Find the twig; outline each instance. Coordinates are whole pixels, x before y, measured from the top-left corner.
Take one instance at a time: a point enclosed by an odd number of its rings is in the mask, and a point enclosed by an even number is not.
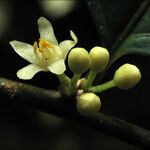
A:
[[[13,100],[13,102],[27,104],[33,107],[62,117],[68,119],[79,122],[93,128],[106,133],[125,140],[130,143],[132,143],[146,147],[150,148],[150,131],[139,127],[133,124],[129,123],[125,121],[112,116],[100,113],[98,113],[92,116],[86,117],[79,115],[76,110],[74,97],[67,98],[62,96],[58,91],[53,91],[21,83],[10,80],[4,78],[0,78],[0,96],[4,98],[0,98],[0,103],[6,103],[10,102],[6,99]]]
[[[103,113],[98,113],[93,116],[82,119],[82,122],[87,125],[99,131],[101,131],[109,135],[119,138],[128,142],[129,143],[137,145],[142,146],[149,149],[150,147],[150,131],[125,121],[116,117],[111,116]]]
[[[71,101],[70,98],[71,97],[66,97],[62,96],[60,92],[52,90],[49,90],[41,88],[26,84],[14,81],[4,78],[0,78],[0,96],[2,96],[4,97],[0,99],[0,103],[9,103],[9,101],[13,101],[13,103],[21,103],[26,104],[39,109],[56,115],[61,116],[68,117],[66,116],[68,112],[75,112],[77,111],[73,109],[70,107],[74,106],[74,105],[75,101]]]

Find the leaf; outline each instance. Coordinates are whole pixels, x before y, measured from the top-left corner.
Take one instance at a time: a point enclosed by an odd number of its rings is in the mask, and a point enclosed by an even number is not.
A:
[[[105,47],[109,49],[110,49],[113,44],[114,43],[125,28],[141,4],[142,4],[143,0],[135,0],[129,1],[131,0],[124,1],[112,0],[114,1],[109,0],[103,1],[105,0],[85,0],[85,2],[94,21],[96,27],[101,39],[101,46]]]
[[[149,6],[145,13],[143,17],[142,17],[137,25],[133,31],[128,37],[116,51],[113,56],[110,63],[111,64],[116,60],[122,56],[128,54],[138,54],[143,55],[150,56],[150,8]]]
[[[110,63],[114,62],[117,59],[122,56],[126,54],[133,53],[149,55],[148,49],[149,45],[149,37],[148,33],[150,33],[150,13],[149,9],[147,9],[149,5],[149,1],[147,0],[143,0],[121,1],[116,0],[112,1],[108,1],[98,0],[94,1],[92,0],[88,0],[84,2],[86,3],[89,10],[90,11],[96,26],[101,39],[102,45],[103,46],[109,49],[111,56],[112,54],[112,59]],[[142,49],[145,47],[145,50]]]
[[[123,43],[114,55],[111,61],[112,61],[111,63],[113,62],[122,56],[128,54],[133,54],[148,55],[150,56],[150,33],[142,33],[144,34],[140,33],[142,34],[134,34],[128,37],[126,41],[124,42]]]
[[[108,1],[98,0],[94,1],[90,0],[87,0],[87,6],[95,23],[95,25],[100,36],[102,46],[108,48],[111,55],[111,59],[108,66],[104,72],[100,75],[97,78],[96,82],[99,82],[105,73],[108,68],[119,58],[124,55],[134,53],[134,54],[138,54],[149,55],[150,53],[150,18],[149,5],[150,1],[148,0],[143,0],[121,1],[116,0],[112,1]]]

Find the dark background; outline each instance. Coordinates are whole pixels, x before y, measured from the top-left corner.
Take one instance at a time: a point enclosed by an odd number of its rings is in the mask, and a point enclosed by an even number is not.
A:
[[[37,20],[40,16],[43,16],[50,20],[53,25],[56,36],[59,42],[65,39],[70,39],[70,35],[69,33],[70,29],[75,32],[79,40],[77,46],[86,48],[88,51],[93,47],[97,45],[101,46],[102,40],[99,36],[92,17],[87,8],[84,2],[78,2],[76,7],[67,15],[61,18],[53,18],[44,12],[40,4],[36,1],[25,2],[13,1],[0,1],[0,5],[6,6],[5,10],[8,18],[0,21],[1,22],[7,21],[7,26],[0,36],[0,76],[12,79],[18,81],[50,89],[57,89],[58,85],[58,80],[52,73],[38,73],[31,81],[25,81],[19,80],[16,76],[16,71],[28,64],[28,63],[15,53],[9,44],[9,41],[16,40],[26,42],[31,44],[39,39]],[[53,149],[55,150],[64,149],[126,149],[139,150],[143,148],[132,145],[118,139],[109,136],[104,133],[97,132],[94,130],[73,122],[59,118],[23,105],[17,105],[12,102],[8,104],[4,103],[0,103],[0,149]],[[150,94],[149,85],[149,75],[150,77],[149,68],[150,62],[148,57],[132,55],[128,55],[117,60],[107,72],[102,82],[112,79],[115,70],[122,64],[126,62],[135,64],[140,68],[142,75],[142,80],[136,87],[128,91],[124,91],[117,89],[112,89],[103,93],[100,96],[102,103],[101,112],[116,116],[120,118],[145,128],[150,129],[150,117],[149,104],[150,106],[149,98]],[[132,1],[130,7],[132,7],[128,10],[129,14],[121,20],[121,25],[116,24],[116,28],[112,26],[114,28],[111,42],[116,39],[123,30],[138,8],[141,1]],[[110,7],[107,5],[112,5],[112,1],[102,2],[104,7]],[[68,69],[66,72],[67,75],[72,76],[72,72]],[[106,43],[106,47],[109,48],[111,43]]]

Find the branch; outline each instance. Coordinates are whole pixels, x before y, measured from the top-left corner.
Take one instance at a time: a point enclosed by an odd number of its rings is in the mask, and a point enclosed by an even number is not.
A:
[[[99,113],[96,114],[92,116],[86,117],[79,115],[76,110],[75,103],[75,99],[76,98],[72,97],[67,98],[62,96],[58,91],[54,91],[48,90],[25,84],[17,82],[3,78],[0,78],[0,96],[4,98],[0,98],[0,103],[8,103],[13,100],[14,103],[21,103],[29,105],[33,107],[53,114],[64,118],[79,122],[95,129],[125,140],[130,143],[132,143],[146,147],[150,148],[150,131],[144,129],[120,119],[105,114]]]

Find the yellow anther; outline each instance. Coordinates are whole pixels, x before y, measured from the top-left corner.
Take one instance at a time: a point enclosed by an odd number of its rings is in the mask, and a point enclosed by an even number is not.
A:
[[[45,50],[46,49],[52,48],[53,46],[54,45],[50,43],[46,40],[42,38],[40,38],[39,41],[39,51],[41,52]]]
[[[40,38],[39,41],[38,45],[36,41],[35,41],[33,45],[34,49],[36,53],[40,52],[42,54],[43,58],[47,60],[51,59],[53,54],[54,54],[53,49],[53,44],[48,42],[48,41],[42,38]]]

